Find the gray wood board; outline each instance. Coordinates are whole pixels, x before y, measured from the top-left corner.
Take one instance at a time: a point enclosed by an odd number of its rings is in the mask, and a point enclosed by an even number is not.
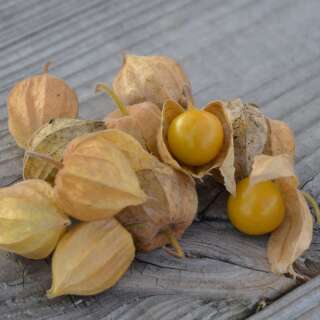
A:
[[[320,128],[319,124],[320,21],[318,15],[320,4],[318,0],[266,0],[262,1],[190,0],[133,0],[129,1],[77,0],[27,0],[0,1],[0,185],[5,186],[21,178],[22,151],[16,147],[7,130],[6,96],[16,81],[39,72],[46,61],[53,60],[52,73],[63,78],[77,90],[81,106],[80,117],[94,119],[103,118],[114,106],[105,96],[94,96],[94,85],[101,81],[111,82],[121,63],[121,53],[126,52],[138,54],[165,54],[177,59],[184,67],[192,82],[195,99],[199,107],[216,98],[230,99],[237,97],[258,103],[267,115],[287,121],[295,132],[297,143],[297,169],[303,189],[312,193],[319,202],[320,194]],[[271,302],[299,285],[296,281],[269,273],[265,252],[266,237],[251,238],[240,234],[231,227],[225,216],[225,194],[219,185],[202,185],[201,219],[189,229],[181,243],[190,258],[182,260],[169,256],[160,250],[147,254],[140,254],[126,276],[111,290],[98,296],[86,298],[68,297],[47,301],[44,294],[50,285],[50,261],[29,261],[4,252],[0,256],[0,307],[1,319],[152,319],[243,319],[254,312],[258,301]],[[298,270],[312,278],[319,274],[320,267],[319,244],[319,230],[316,226],[312,248],[295,264]],[[299,294],[308,312],[315,312],[314,296]],[[319,286],[316,278],[298,289],[303,293],[309,292],[306,286]],[[272,311],[263,317],[272,305],[260,314],[262,319],[279,319]],[[283,304],[290,310],[290,299]],[[279,312],[276,301],[273,311]]]
[[[249,320],[266,320],[270,319],[285,320],[290,319],[311,320],[315,320],[319,319],[320,305],[319,303],[320,299],[320,275],[313,280],[289,293],[282,298],[273,303],[271,306],[265,309],[261,312],[250,317]]]

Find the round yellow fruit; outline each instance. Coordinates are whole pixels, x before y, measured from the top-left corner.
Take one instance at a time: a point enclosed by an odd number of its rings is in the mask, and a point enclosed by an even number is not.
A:
[[[184,112],[174,119],[170,125],[168,131],[168,142],[170,151],[177,160],[187,165],[198,166],[206,164],[215,158],[219,153],[223,145],[224,133],[222,125],[219,119],[213,114],[208,112],[194,109]]]
[[[258,183],[250,188],[249,185],[249,178],[246,178],[237,183],[236,196],[230,196],[228,200],[228,215],[231,222],[239,231],[249,235],[262,235],[273,231],[280,225],[284,218],[285,214],[285,208],[280,189],[277,184],[271,181],[266,181]]]

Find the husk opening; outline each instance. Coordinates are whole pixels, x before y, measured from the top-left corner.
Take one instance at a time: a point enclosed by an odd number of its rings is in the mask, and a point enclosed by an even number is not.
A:
[[[224,131],[224,144],[218,156],[207,164],[199,167],[185,165],[178,162],[171,154],[168,147],[168,140],[167,133],[170,125],[174,118],[181,114],[184,110],[179,104],[169,99],[164,105],[162,112],[161,124],[157,139],[158,145],[158,149],[161,160],[176,169],[196,178],[201,178],[211,173],[216,168],[222,176],[227,190],[234,195],[236,186],[234,172],[235,172],[234,163],[233,137],[232,120],[230,111],[226,108],[226,104],[222,101],[214,101],[208,104],[203,110],[215,114],[222,123]]]

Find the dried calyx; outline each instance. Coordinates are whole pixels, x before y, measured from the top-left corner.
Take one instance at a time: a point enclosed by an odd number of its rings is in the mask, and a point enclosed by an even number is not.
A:
[[[121,131],[112,129],[99,133],[104,135],[104,140],[112,144],[120,150],[126,157],[137,174],[141,188],[147,194],[147,202],[138,206],[131,206],[123,210],[116,216],[127,228],[132,234],[138,250],[147,251],[157,248],[169,243],[175,248],[177,255],[183,255],[176,239],[180,238],[187,228],[192,222],[196,213],[197,207],[197,197],[193,180],[185,174],[181,173],[162,163],[155,157],[149,153],[131,136]]]
[[[244,103],[239,99],[230,101],[227,105],[227,107],[232,115],[233,139],[234,147],[235,169],[236,180],[240,180],[246,177],[250,174],[255,156],[263,153],[268,139],[268,125],[267,120],[260,110],[254,105]]]
[[[70,224],[70,220],[54,202],[53,191],[52,187],[44,181],[35,179],[18,183],[12,186],[0,189],[0,248],[4,250],[18,254],[31,259],[42,259],[48,256],[54,249],[60,237],[66,231],[66,226]]]
[[[75,91],[68,86],[64,81],[48,74],[48,68],[49,64],[46,64],[42,74],[25,79],[17,83],[11,91],[8,97],[8,120],[9,130],[19,146],[25,149],[28,148],[28,142],[34,132],[49,120],[57,118],[75,118],[78,114],[78,100]]]
[[[160,164],[152,170],[141,170],[137,172],[141,187],[145,191],[148,196],[148,200],[142,205],[125,208],[116,218],[128,229],[133,236],[137,249],[143,251],[150,251],[168,244],[174,247],[177,256],[183,257],[183,251],[178,244],[177,239],[181,238],[186,229],[191,225],[196,215],[198,202],[194,182],[192,179],[183,173],[177,171],[164,164]]]
[[[187,107],[188,97],[185,92],[186,86],[191,93],[191,85],[189,80],[179,64],[174,60],[164,56],[147,56],[125,55],[122,67],[113,82],[113,87],[114,91],[126,105],[131,105],[147,101],[156,104],[161,109],[164,102],[169,99],[179,102],[183,107]]]
[[[286,123],[266,117],[255,104],[244,103],[239,99],[228,102],[227,107],[232,115],[233,136],[234,144],[236,179],[239,180],[249,175],[252,169],[253,162],[255,157],[262,154],[273,155],[289,154],[293,161],[295,150],[295,143],[293,133]]]
[[[108,143],[104,137],[105,130],[77,138],[69,144],[64,154],[63,163],[63,168],[58,172],[55,182],[55,197],[59,205],[70,215],[83,221],[110,218],[129,205],[138,205],[146,201],[146,195],[141,189],[136,175],[125,155],[116,147],[112,143]]]
[[[125,106],[119,97],[105,84],[98,84],[96,87],[96,92],[104,92],[110,96],[114,101],[118,108],[118,109],[108,114],[105,120],[107,128],[112,129],[119,129],[133,136],[144,147],[153,154],[157,155],[157,147],[156,136],[160,126],[160,122],[161,114],[159,109],[153,102],[144,102],[128,106]]]
[[[207,164],[195,167],[178,162],[171,153],[168,144],[168,129],[173,120],[185,111],[179,104],[172,100],[168,100],[164,105],[162,112],[161,125],[159,133],[157,138],[158,148],[161,160],[177,170],[185,173],[186,174],[200,179],[206,175],[210,174],[216,169],[223,178],[224,183],[227,189],[230,193],[234,193],[236,186],[234,171],[234,158],[233,133],[231,113],[227,107],[225,102],[221,101],[214,101],[210,103],[202,110],[215,115],[220,121],[223,127],[223,131],[224,139],[222,147],[217,157],[208,162]]]
[[[266,118],[268,125],[269,130],[268,139],[265,147],[264,154],[275,155],[286,154],[290,156],[293,162],[295,158],[295,150],[296,148],[294,135],[292,131],[285,122],[268,118]]]
[[[125,154],[111,142],[109,142],[105,137],[108,130],[93,133],[82,136],[71,141],[64,152],[63,163],[54,160],[44,154],[31,153],[31,155],[43,159],[53,165],[57,166],[59,170],[56,176],[54,190],[55,199],[61,208],[71,216],[82,221],[87,221],[110,218],[129,205],[138,205],[146,201],[146,196],[140,187],[138,179],[135,172]]]
[[[298,190],[298,180],[294,172],[293,163],[290,155],[280,155],[274,156],[260,155],[255,158],[250,178],[251,185],[264,181],[272,180],[276,182],[280,188],[285,206],[285,217],[280,227],[273,231],[269,239],[267,253],[272,272],[279,273],[288,273],[295,277],[300,275],[295,272],[293,265],[296,259],[302,255],[304,251],[308,249],[311,243],[313,230],[313,222],[311,214],[306,201],[301,191]]]
[[[52,259],[52,287],[46,294],[50,298],[68,294],[85,295],[94,295],[114,286],[127,270],[135,257],[135,249],[131,235],[114,219],[105,220],[81,223],[75,226],[63,236],[56,249]]]
[[[57,162],[61,161],[63,157],[63,153],[68,143],[75,138],[83,135],[89,133],[106,129],[104,121],[96,121],[73,119],[63,119],[55,119],[41,127],[33,134],[29,142],[28,152],[24,155],[23,174],[24,179],[31,179],[38,178],[46,181],[52,184],[54,183],[55,176],[58,170],[56,162],[53,164],[48,161],[48,156]],[[42,160],[37,157],[30,156],[33,153],[47,154],[46,161]]]

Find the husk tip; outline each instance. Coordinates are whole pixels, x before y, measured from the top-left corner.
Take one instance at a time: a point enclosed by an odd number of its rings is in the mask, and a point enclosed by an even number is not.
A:
[[[52,287],[48,290],[47,289],[46,295],[48,299],[52,299],[57,297],[61,295],[60,294],[54,291],[56,290]]]
[[[95,89],[95,93],[99,93],[104,91],[103,88],[103,87],[106,85],[102,83],[98,83],[97,85],[96,83]]]
[[[52,64],[52,61],[50,60],[44,64],[43,67],[43,73],[47,74],[49,70],[49,68]]]

